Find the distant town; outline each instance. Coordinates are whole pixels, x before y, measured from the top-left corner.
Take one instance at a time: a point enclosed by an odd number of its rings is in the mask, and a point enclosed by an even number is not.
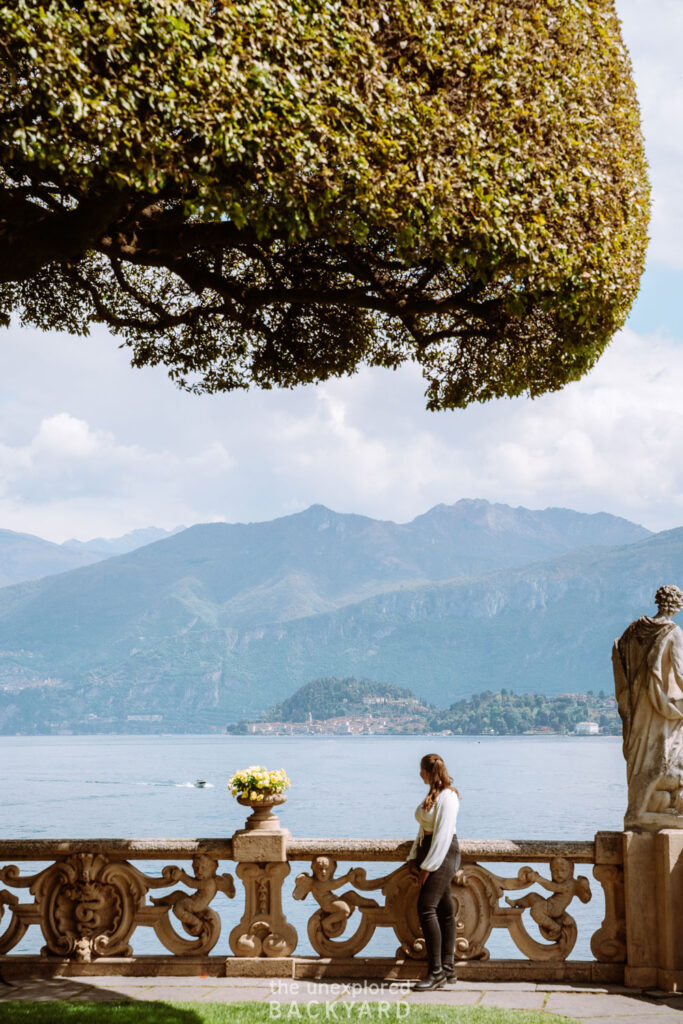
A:
[[[621,724],[614,698],[604,693],[565,693],[554,696],[539,694],[517,694],[507,690],[487,691],[456,702],[446,709],[425,704],[407,690],[366,680],[328,678],[314,681],[302,687],[288,700],[273,707],[258,721],[242,721],[227,726],[229,733],[263,735],[372,735],[376,734],[511,735],[555,734],[588,736],[621,734]]]

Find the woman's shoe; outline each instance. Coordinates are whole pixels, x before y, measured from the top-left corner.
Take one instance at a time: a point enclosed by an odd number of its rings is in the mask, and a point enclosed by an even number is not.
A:
[[[435,973],[430,972],[425,978],[418,981],[413,985],[413,991],[428,991],[440,988],[446,983],[447,977],[443,969]]]
[[[453,983],[457,981],[457,974],[456,969],[454,965],[448,965],[444,964],[443,969],[447,983]]]

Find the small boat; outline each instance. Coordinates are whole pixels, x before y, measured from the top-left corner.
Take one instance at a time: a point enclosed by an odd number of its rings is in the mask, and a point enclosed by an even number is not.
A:
[[[206,784],[206,780],[202,779],[198,779],[195,783],[195,787],[198,788],[205,788]]]

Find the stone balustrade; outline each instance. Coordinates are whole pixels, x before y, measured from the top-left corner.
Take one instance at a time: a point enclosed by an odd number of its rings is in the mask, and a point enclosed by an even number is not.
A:
[[[242,830],[229,839],[0,840],[0,969],[6,974],[188,973],[317,976],[415,977],[424,970],[424,945],[417,914],[418,876],[405,862],[411,844],[408,840],[292,838],[286,830],[270,828],[267,832]],[[457,919],[456,957],[461,977],[622,982],[680,988],[683,973],[658,938],[657,952],[645,949],[640,918],[633,960],[629,946],[629,896],[642,919],[647,895],[656,904],[667,897],[661,884],[647,877],[647,858],[674,866],[666,877],[675,902],[679,897],[678,861],[683,861],[674,833],[644,836],[600,831],[591,842],[461,840],[462,864],[451,884]],[[568,960],[578,938],[573,906],[590,901],[601,888],[604,895],[604,920],[590,938],[593,960]],[[287,915],[298,904],[311,907],[306,926],[314,956],[297,955],[298,935]],[[393,930],[397,951],[393,959],[362,956],[377,929]],[[506,930],[521,958],[501,961],[491,957],[487,944],[494,929]],[[152,929],[169,956],[135,956],[136,930]],[[40,958],[13,952],[32,925],[41,930],[44,944]],[[629,878],[629,850],[638,856],[642,876]],[[674,927],[670,942],[672,949],[681,945]],[[506,863],[522,867],[504,872]]]

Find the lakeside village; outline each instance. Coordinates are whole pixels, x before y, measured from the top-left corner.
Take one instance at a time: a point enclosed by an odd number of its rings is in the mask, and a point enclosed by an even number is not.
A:
[[[244,721],[226,726],[229,733],[263,735],[372,735],[376,734],[507,735],[559,734],[568,735],[620,735],[621,726],[615,698],[604,693],[565,693],[554,696],[539,694],[517,694],[504,689],[498,692],[488,691],[462,699],[445,709],[423,703],[408,690],[366,680],[325,679],[312,682],[301,688],[288,700],[271,708],[257,721]]]

